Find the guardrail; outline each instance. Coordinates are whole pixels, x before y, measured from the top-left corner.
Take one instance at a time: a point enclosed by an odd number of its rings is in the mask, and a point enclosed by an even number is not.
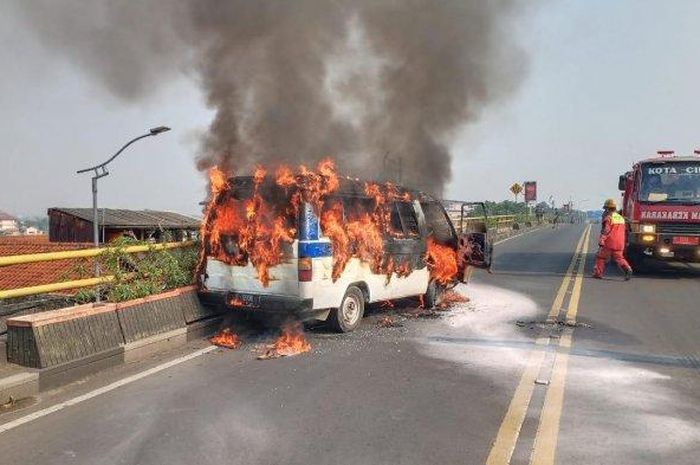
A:
[[[195,244],[191,241],[185,242],[176,242],[147,245],[138,245],[119,248],[111,247],[84,249],[69,251],[53,252],[19,255],[0,257],[0,267],[14,265],[44,262],[67,259],[95,257],[110,252],[135,253],[189,247]],[[5,290],[0,290],[0,299],[27,296],[59,291],[88,287],[110,282],[116,279],[116,275],[106,275],[98,277],[66,281]]]
[[[483,216],[467,217],[462,218],[460,212],[455,212],[453,211],[448,213],[449,217],[456,229],[460,232],[464,232],[465,226],[472,225],[479,223],[485,223],[484,226],[489,229],[494,229],[501,230],[509,228],[513,228],[513,224],[523,224],[529,222],[535,222],[536,220],[534,216],[524,215],[496,215],[485,217]]]

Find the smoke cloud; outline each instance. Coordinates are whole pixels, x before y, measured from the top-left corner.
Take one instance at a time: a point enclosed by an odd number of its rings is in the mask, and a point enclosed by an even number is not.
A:
[[[30,2],[17,0],[15,7],[48,49],[70,59],[115,95],[129,101],[139,101],[169,80],[185,73],[195,78],[215,116],[196,156],[199,169],[217,165],[242,174],[258,163],[312,164],[327,156],[335,158],[342,172],[374,179],[387,178],[439,194],[451,176],[449,142],[457,129],[475,120],[487,105],[511,94],[523,77],[527,61],[509,31],[523,10],[515,0],[357,0],[344,2],[329,0],[185,0],[181,1],[77,0],[35,0]]]

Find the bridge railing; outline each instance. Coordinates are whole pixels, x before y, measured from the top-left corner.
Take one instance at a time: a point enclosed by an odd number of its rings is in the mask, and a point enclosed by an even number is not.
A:
[[[98,257],[109,252],[117,252],[129,254],[189,247],[195,246],[193,241],[174,242],[155,244],[126,246],[118,248],[112,247],[95,248],[65,251],[6,256],[0,257],[0,272],[7,266],[55,261],[60,260]],[[0,289],[0,300],[48,293],[89,287],[112,282],[118,278],[114,275],[104,275],[104,276],[47,283],[38,285],[8,289]]]
[[[532,215],[505,215],[481,216],[476,216],[462,217],[460,213],[452,211],[447,213],[455,228],[459,232],[463,232],[467,230],[472,230],[478,225],[482,226],[490,230],[495,230],[499,232],[506,230],[517,228],[515,225],[524,225],[534,223],[537,219]]]

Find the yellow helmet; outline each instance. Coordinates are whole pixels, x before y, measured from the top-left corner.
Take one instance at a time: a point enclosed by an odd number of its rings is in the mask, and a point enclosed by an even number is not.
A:
[[[606,200],[604,204],[604,208],[609,209],[617,209],[616,202],[613,198],[610,198]]]

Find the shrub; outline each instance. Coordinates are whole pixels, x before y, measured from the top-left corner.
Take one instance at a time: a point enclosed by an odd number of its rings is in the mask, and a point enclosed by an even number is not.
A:
[[[144,297],[160,293],[167,290],[188,285],[194,283],[194,272],[197,260],[197,247],[189,247],[161,250],[156,250],[155,245],[130,238],[124,237],[110,243],[106,251],[96,258],[103,276],[110,275],[116,277],[113,281],[100,285],[100,292],[106,301],[113,302],[120,302]],[[95,294],[93,289],[79,291],[76,295],[76,302],[85,302],[94,301]],[[148,251],[135,253],[126,253],[124,248],[137,245],[145,245],[149,247]],[[92,269],[87,273],[83,270],[84,277],[92,277]]]

